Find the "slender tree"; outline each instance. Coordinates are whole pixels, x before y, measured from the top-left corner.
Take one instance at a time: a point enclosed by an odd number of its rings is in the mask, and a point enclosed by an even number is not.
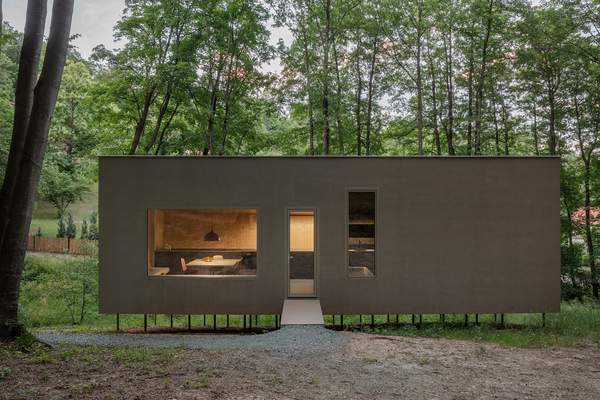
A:
[[[10,211],[14,190],[19,178],[24,147],[27,136],[29,122],[34,100],[34,90],[38,73],[38,69],[43,41],[44,29],[47,11],[47,0],[29,0],[27,8],[26,20],[22,46],[19,59],[19,69],[15,92],[14,118],[12,136],[4,180],[0,194],[0,250],[4,241],[6,230],[10,221]]]
[[[29,114],[25,140],[22,152],[20,167],[16,175],[4,179],[14,179],[15,183],[11,201],[8,205],[10,225],[6,228],[0,254],[0,336],[13,337],[21,332],[18,317],[19,286],[24,260],[32,211],[46,148],[50,123],[56,102],[69,42],[74,0],[54,0],[50,30],[42,71],[34,90],[32,107]],[[28,17],[32,18],[45,13],[45,3],[31,1]],[[44,24],[34,24],[43,33]],[[40,31],[33,31],[37,36]],[[2,198],[3,203],[8,199]]]

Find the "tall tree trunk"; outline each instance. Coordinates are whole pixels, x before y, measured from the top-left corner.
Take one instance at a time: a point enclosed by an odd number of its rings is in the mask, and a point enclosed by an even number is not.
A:
[[[473,43],[471,43],[470,48],[468,59],[468,79],[467,83],[468,89],[468,106],[467,117],[468,121],[467,130],[467,154],[470,155],[472,154],[472,142],[473,120],[473,84],[474,66]]]
[[[509,134],[508,117],[508,113],[506,109],[506,105],[503,96],[502,98],[502,93],[500,93],[500,99],[502,115],[502,120],[504,136],[504,155],[509,155]]]
[[[222,127],[222,133],[221,144],[219,152],[219,155],[224,155],[225,151],[228,133],[231,103],[231,99],[234,88],[233,66],[235,63],[236,58],[234,46],[235,46],[235,41],[232,34],[232,43],[233,43],[231,51],[233,53],[230,57],[227,70],[227,81],[225,86],[224,103],[224,113]]]
[[[34,91],[34,98],[30,116],[20,169],[13,195],[13,199],[10,209],[10,224],[7,229],[0,254],[0,336],[12,336],[19,333],[18,314],[19,286],[25,255],[33,205],[46,149],[48,132],[57,97],[69,42],[74,0],[54,0],[51,25],[42,72]]]
[[[2,40],[4,31],[3,30],[3,9],[2,0],[0,0],[0,52],[2,52],[2,46],[3,42]]]
[[[585,212],[585,228],[586,242],[588,253],[588,259],[591,275],[592,295],[595,299],[599,300],[599,286],[597,269],[595,261],[595,254],[593,238],[591,227],[591,216],[590,212],[591,202],[591,174],[590,167],[592,154],[595,149],[595,140],[586,150],[582,133],[579,103],[577,96],[574,97],[574,107],[576,119],[576,131],[580,152],[580,156],[584,165],[584,194],[585,198],[584,202]]]
[[[153,132],[150,140],[144,148],[144,153],[148,154],[154,145],[155,145],[159,135],[164,117],[167,112],[171,97],[171,84],[169,81],[165,95],[161,104]]]
[[[329,103],[329,58],[331,35],[331,0],[324,0],[325,8],[325,13],[326,21],[324,37],[323,62],[323,96],[322,103],[324,124],[323,129],[323,154],[329,154],[330,126]]]
[[[225,153],[226,146],[229,127],[230,110],[231,106],[230,102],[229,95],[227,95],[225,101],[223,121],[222,128],[222,139],[220,148],[219,155],[224,155]]]
[[[496,155],[500,155],[500,136],[498,123],[497,108],[496,98],[494,88],[495,84],[493,82],[492,85],[492,97],[493,115],[494,123],[495,141],[495,145]]]
[[[585,202],[585,225],[586,241],[588,252],[589,265],[591,273],[592,295],[595,299],[599,299],[599,287],[596,264],[595,261],[595,255],[592,232],[591,229],[591,217],[590,213],[591,201],[590,178],[590,162],[589,157],[584,163],[584,180]]]
[[[311,83],[310,56],[308,46],[308,36],[306,24],[307,18],[302,22],[300,22],[300,26],[303,43],[303,52],[304,74],[306,80],[305,91],[306,89],[309,126],[309,149],[310,155],[315,155],[315,148],[314,144],[315,128]]]
[[[0,250],[3,243],[7,227],[10,221],[9,215],[15,186],[17,184],[30,117],[33,104],[34,94],[44,34],[44,29],[47,11],[47,0],[29,0],[27,7],[27,12],[23,38],[23,42],[19,59],[19,67],[16,85],[15,98],[13,128],[9,153],[5,171],[5,175],[0,195]]]
[[[475,126],[474,149],[474,154],[478,155],[481,154],[482,107],[483,97],[483,88],[486,75],[487,57],[487,53],[490,35],[491,35],[493,10],[494,0],[488,0],[488,14],[485,34],[482,46],[481,63],[479,71],[479,76],[477,84],[477,90],[475,102]]]
[[[356,63],[355,65],[357,77],[357,81],[356,98],[355,97],[356,104],[355,108],[356,128],[357,155],[361,155],[362,151],[361,144],[362,146],[361,121],[361,113],[362,91],[362,77],[360,65],[360,50],[361,48],[360,33],[357,29],[356,34],[357,39],[356,56]]]
[[[445,68],[446,91],[447,95],[447,110],[446,137],[448,148],[448,155],[456,155],[453,142],[454,132],[453,130],[454,126],[454,116],[453,112],[454,98],[453,69],[453,52],[452,29],[450,26],[450,31],[447,40],[445,35],[444,38]]]
[[[130,148],[129,155],[134,155],[138,148],[142,137],[144,133],[147,122],[150,109],[154,100],[155,87],[153,86],[147,91],[145,96],[143,105],[138,117],[134,134],[134,137]]]
[[[557,155],[557,141],[555,124],[556,124],[555,96],[553,85],[554,84],[548,83],[548,90],[549,114],[549,134],[548,143],[549,151],[550,155]]]
[[[164,142],[164,138],[169,127],[174,117],[177,113],[180,104],[181,103],[177,102],[167,121],[167,123],[162,127],[160,135],[155,149],[155,153],[154,154],[156,155],[160,154],[162,146]]]
[[[208,154],[214,154],[214,138],[215,134],[214,129],[215,120],[218,103],[219,91],[222,71],[224,66],[223,65],[222,54],[220,54],[219,57],[217,69],[217,74],[213,84],[211,92],[208,116],[207,129],[207,142]]]
[[[537,121],[537,106],[534,98],[533,105],[533,134],[535,150],[535,154],[538,156],[540,155],[539,146],[539,139]]]
[[[429,71],[431,82],[432,111],[434,140],[435,150],[437,155],[441,155],[441,144],[438,120],[437,94],[436,91],[436,79],[435,67],[433,63],[433,59],[431,55],[430,42],[430,38],[428,41],[427,52]]]
[[[372,117],[373,100],[374,92],[374,79],[376,63],[377,56],[378,50],[378,38],[376,34],[373,40],[373,46],[372,50],[369,74],[368,87],[367,110],[366,133],[365,151],[367,156],[371,154],[371,139]]]
[[[573,254],[574,250],[573,241],[573,225],[571,217],[572,213],[572,208],[566,200],[563,200],[565,211],[567,215],[567,220],[568,222],[567,227],[568,249],[570,254]],[[574,267],[570,261],[569,266],[569,273],[571,280],[572,286],[575,292],[578,292],[578,288],[577,279]],[[581,300],[580,296],[577,297]]]
[[[423,144],[423,98],[421,66],[422,35],[422,22],[423,0],[418,0],[417,11],[417,41],[416,64],[416,75],[417,97],[417,120],[418,142],[418,151],[419,155],[424,155]]]
[[[334,62],[336,78],[336,105],[335,109],[336,119],[336,132],[338,140],[339,151],[343,156],[344,152],[344,147],[343,126],[341,116],[342,94],[342,88],[339,67],[339,61],[336,42],[334,37],[333,44],[333,48]]]

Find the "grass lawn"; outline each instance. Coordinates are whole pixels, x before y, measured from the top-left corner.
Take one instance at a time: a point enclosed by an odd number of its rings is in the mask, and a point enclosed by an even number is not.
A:
[[[400,315],[399,324],[395,324],[395,316],[391,316],[389,325],[385,314],[375,316],[376,328],[370,329],[371,315],[364,315],[362,319],[363,325],[361,326],[358,315],[344,316],[344,329],[354,331],[362,331],[382,335],[416,337],[434,337],[491,342],[506,346],[519,347],[558,346],[572,346],[590,342],[600,345],[600,305],[591,303],[562,302],[560,313],[546,314],[546,324],[542,327],[542,317],[541,313],[529,314],[505,314],[504,321],[504,327],[500,327],[500,314],[495,321],[493,314],[485,314],[479,315],[479,325],[475,325],[475,314],[469,314],[468,326],[465,326],[464,314],[445,314],[445,324],[441,324],[439,315],[423,315],[423,326],[418,327],[418,315],[416,315],[416,325],[412,325],[412,315]],[[335,326],[339,330],[340,317],[336,315]],[[332,316],[326,316],[326,323],[332,324]]]
[[[98,272],[96,258],[89,256],[81,256],[41,253],[28,253],[21,285],[21,319],[30,330],[56,329],[81,332],[104,331],[114,330],[116,326],[116,315],[98,314],[97,288]],[[143,328],[143,315],[120,315],[120,329],[125,330],[139,330]],[[170,326],[170,315],[148,315],[148,329],[165,328]],[[193,329],[202,328],[209,330],[213,328],[213,315],[197,315],[193,315],[191,321]],[[272,329],[276,323],[273,315],[260,315],[258,328]],[[229,319],[230,328],[243,327],[243,316],[231,315]],[[187,329],[187,315],[175,315],[174,326]],[[86,287],[84,314],[83,321],[79,323],[84,283]],[[227,323],[227,316],[217,315],[217,325],[223,328]],[[253,327],[257,326],[253,320]]]
[[[395,316],[391,314],[389,325],[386,315],[375,315],[375,329],[370,328],[370,315],[363,315],[361,327],[358,315],[344,315],[344,330],[361,331],[381,335],[452,338],[495,343],[506,346],[523,347],[558,346],[574,346],[580,344],[600,344],[600,305],[594,303],[562,302],[560,314],[546,314],[546,326],[542,327],[541,314],[505,314],[505,328],[499,328],[490,314],[480,315],[479,326],[474,325],[475,316],[470,314],[468,327],[464,327],[464,315],[446,315],[445,325],[440,324],[439,315],[423,315],[423,324],[420,329],[411,324],[411,315],[400,315],[399,325],[395,325]],[[96,258],[87,256],[53,255],[31,252],[27,257],[21,288],[21,317],[27,327],[32,330],[55,329],[86,332],[95,331],[114,331],[116,316],[98,314],[97,299],[97,284],[98,274]],[[120,315],[121,330],[139,330],[143,328],[143,315]],[[149,315],[148,326],[150,330],[170,326],[170,315]],[[211,329],[213,325],[213,315],[206,315],[206,325],[203,315],[193,315],[192,320],[193,328]],[[259,327],[270,328],[274,327],[274,316],[261,315],[259,322]],[[187,315],[174,316],[174,325],[185,329],[187,325]],[[243,327],[243,316],[230,316],[230,327]],[[340,317],[336,316],[334,325],[332,317],[328,314],[325,318],[326,325],[339,329]],[[86,287],[83,321],[79,322],[84,283]],[[226,326],[226,315],[217,315],[217,327]]]
[[[58,220],[56,208],[46,201],[41,200],[36,202],[30,227],[30,233],[35,234],[40,227],[43,236],[50,236],[55,237],[58,229]],[[85,195],[81,201],[76,202],[69,206],[68,210],[72,215],[77,229],[78,237],[81,230],[81,226],[83,219],[87,219],[93,211],[97,211],[98,207],[98,185],[94,184],[90,186],[90,191]]]

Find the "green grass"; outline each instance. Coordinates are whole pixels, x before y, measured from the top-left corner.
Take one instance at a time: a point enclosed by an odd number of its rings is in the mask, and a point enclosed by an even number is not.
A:
[[[36,203],[33,213],[33,217],[30,227],[30,233],[35,234],[40,227],[43,236],[50,236],[55,237],[58,229],[58,224],[57,209],[46,201],[41,200]],[[83,199],[70,205],[67,211],[72,214],[77,229],[78,237],[81,230],[81,226],[83,219],[88,219],[91,213],[98,210],[98,185],[94,184],[90,186],[90,190],[87,194],[83,196]]]
[[[27,361],[33,364],[56,364],[73,362],[90,367],[97,367],[101,364],[112,361],[118,364],[129,367],[133,366],[143,368],[147,370],[153,370],[163,365],[168,365],[174,361],[180,350],[176,348],[163,349],[159,348],[127,347],[113,347],[83,346],[67,344],[61,344],[50,347],[36,341],[32,341],[26,347],[20,346],[18,342],[8,343],[4,346],[0,346],[0,358],[28,354]],[[0,382],[13,372],[8,368],[0,368]]]
[[[58,230],[58,219],[32,219],[30,226],[30,234],[33,235],[37,234],[39,228],[40,230],[41,228],[42,236],[51,237],[56,237]],[[81,228],[82,222],[80,221],[75,222],[77,230],[77,237],[78,239],[81,232]]]
[[[439,315],[423,315],[423,323],[420,328],[412,325],[412,315],[401,315],[399,319],[399,325],[395,325],[395,316],[390,316],[391,322],[387,324],[387,316],[378,314],[375,318],[375,329],[371,329],[370,325],[371,319],[370,315],[363,315],[363,324],[361,328],[358,315],[344,315],[344,329],[393,336],[448,338],[484,342],[490,342],[505,346],[518,347],[573,346],[584,343],[593,343],[600,346],[600,305],[592,303],[562,302],[560,313],[546,314],[546,325],[542,327],[542,317],[540,313],[530,314],[505,314],[504,327],[499,327],[500,315],[494,320],[493,314],[484,314],[479,316],[479,326],[474,325],[475,315],[470,313],[468,326],[464,326],[464,314],[447,314],[445,324],[441,324]],[[326,324],[332,324],[332,316],[325,316]],[[339,326],[340,318],[336,316],[336,326]],[[415,320],[418,324],[418,315]]]
[[[98,272],[96,260],[91,257],[41,253],[28,253],[22,280],[20,304],[21,318],[27,328],[34,330],[55,329],[78,332],[109,331],[116,329],[116,316],[112,314],[98,314],[97,287]],[[70,309],[77,309],[81,303],[71,304],[69,299],[80,300],[81,285],[85,280],[90,288],[86,301],[85,314],[82,323],[72,324]],[[129,315],[121,314],[120,319],[120,330],[143,329],[143,315]],[[170,327],[170,315],[149,315],[147,321],[149,330]],[[191,321],[193,329],[202,328],[208,330],[213,328],[213,315],[206,315],[206,323],[203,315],[193,315]],[[260,315],[259,320],[259,328],[271,329],[275,326],[274,315]],[[236,328],[243,328],[243,315],[229,315],[229,327]],[[187,330],[187,315],[173,315],[174,326]],[[226,327],[227,319],[226,315],[217,315],[217,327]]]
[[[128,365],[142,364],[148,366],[155,366],[158,364],[162,364],[170,362],[175,358],[177,351],[173,349],[163,349],[141,348],[114,348],[112,351],[114,360],[121,364]]]
[[[464,314],[447,315],[445,327],[439,321],[439,315],[424,315],[422,329],[411,326],[411,315],[400,315],[400,326],[395,326],[395,316],[390,316],[391,323],[387,325],[387,315],[376,315],[376,329],[370,330],[370,316],[364,315],[362,329],[357,315],[344,315],[345,329],[368,332],[382,335],[450,338],[495,343],[506,346],[523,347],[558,346],[572,346],[584,343],[594,343],[600,346],[600,304],[589,302],[584,303],[574,302],[562,302],[560,313],[546,315],[546,326],[542,327],[541,314],[505,314],[505,328],[499,328],[490,314],[480,315],[480,326],[474,326],[475,315],[470,314],[468,327],[464,327]],[[54,329],[79,332],[114,331],[116,326],[116,316],[98,314],[97,291],[98,269],[96,259],[92,257],[31,253],[27,255],[21,290],[21,319],[30,330]],[[81,282],[86,282],[91,289],[86,298],[86,312],[82,322],[73,324],[70,311],[79,307]],[[120,326],[122,330],[141,330],[143,326],[143,315],[120,315]],[[170,315],[149,315],[147,321],[149,330],[170,327]],[[206,315],[206,326],[203,315],[192,315],[192,325],[194,329],[202,328],[210,332],[213,326],[213,315]],[[275,324],[273,315],[260,315],[259,328],[272,329]],[[174,326],[187,330],[187,315],[174,315]],[[243,327],[243,316],[231,315],[229,319],[230,327]],[[217,315],[217,327],[221,328],[226,326],[226,315]],[[328,315],[324,320],[331,327],[332,317]],[[340,322],[339,314],[336,318],[336,327]],[[126,353],[118,356],[127,359]]]

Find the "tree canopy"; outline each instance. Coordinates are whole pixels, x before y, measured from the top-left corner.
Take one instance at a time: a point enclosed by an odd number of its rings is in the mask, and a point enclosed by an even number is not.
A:
[[[563,167],[561,202],[563,209],[563,244],[569,248],[577,245],[572,236],[585,236],[588,262],[597,295],[598,289],[594,250],[597,239],[592,215],[587,217],[586,229],[570,223],[573,211],[597,206],[600,200],[597,147],[600,124],[600,2],[593,0],[375,0],[126,0],[122,17],[113,29],[119,47],[112,51],[99,44],[87,60],[71,47],[49,136],[49,151],[42,176],[41,194],[56,203],[59,210],[81,195],[84,186],[96,178],[95,156],[100,154],[323,155],[562,155]],[[0,51],[0,165],[5,166],[8,152],[22,34],[4,23]],[[273,44],[271,33],[274,26],[290,32],[288,40]],[[282,65],[278,72],[269,72],[268,63]]]

